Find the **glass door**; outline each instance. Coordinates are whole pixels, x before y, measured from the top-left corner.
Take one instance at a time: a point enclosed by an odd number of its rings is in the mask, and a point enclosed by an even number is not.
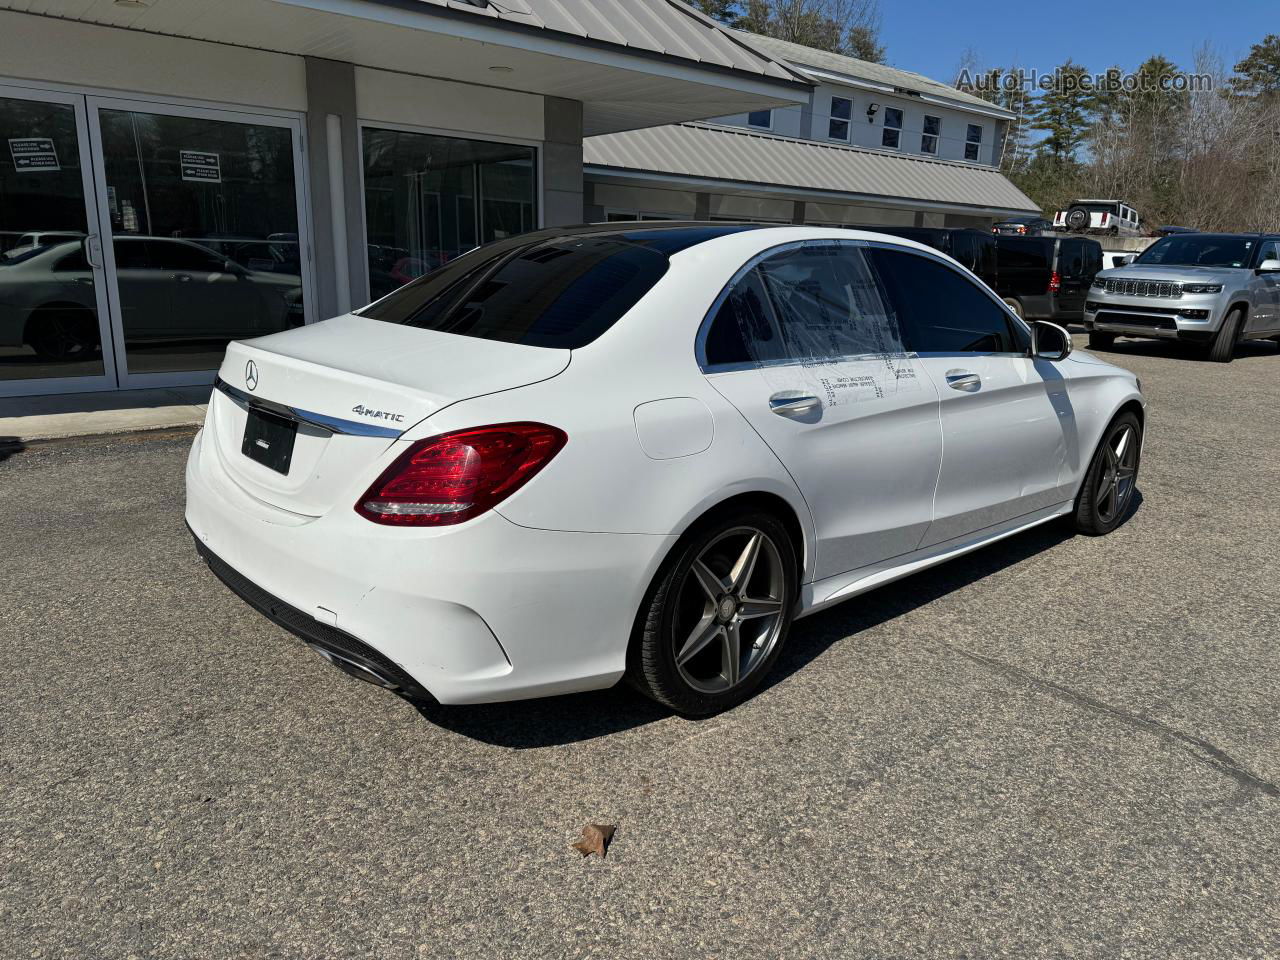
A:
[[[108,389],[116,384],[112,340],[109,333],[106,281],[89,154],[85,104],[82,96],[0,85],[0,396]]]
[[[230,340],[256,337],[303,325],[307,318],[310,269],[303,243],[300,125],[296,120],[164,104],[89,97],[97,171],[99,216],[104,228],[105,251],[119,379],[122,386],[160,386],[211,382]]]

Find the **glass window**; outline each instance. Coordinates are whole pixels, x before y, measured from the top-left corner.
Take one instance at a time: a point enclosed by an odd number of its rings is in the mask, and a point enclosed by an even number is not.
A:
[[[1140,254],[1134,262],[1140,264],[1187,265],[1218,267],[1240,268],[1249,263],[1253,252],[1255,241],[1250,238],[1234,235],[1190,234],[1169,236],[1159,240]]]
[[[753,127],[765,129],[771,129],[772,125],[772,111],[770,110],[748,112],[748,125]]]
[[[925,115],[921,144],[921,153],[936,154],[940,132],[941,118]]]
[[[1274,240],[1268,240],[1263,243],[1259,252],[1258,263],[1261,264],[1269,260],[1280,260],[1280,241]]]
[[[463,256],[363,310],[362,315],[385,321],[477,338],[535,346],[574,349],[589,344],[609,328],[643,297],[668,269],[667,255],[654,247],[627,239],[624,234],[562,236],[529,242],[513,241],[481,248]]]
[[[850,244],[819,242],[793,247],[763,259],[727,296],[709,330],[706,351],[708,364],[723,363],[826,360],[867,355],[902,354],[902,340],[859,247]]]
[[[1003,310],[983,289],[959,272],[941,263],[913,253],[877,248],[868,252],[903,331],[906,349],[921,353],[994,353],[1019,352],[1020,341]]]
[[[364,181],[370,292],[375,299],[455,259],[480,244],[519,235],[537,227],[535,159],[534,147],[398,131],[367,128],[363,129]]]
[[[81,250],[81,239],[89,232],[75,110],[70,104],[0,98],[0,381],[104,375],[96,289]],[[84,264],[81,283],[65,276],[54,278],[54,272],[71,272],[70,258]]]
[[[852,102],[849,98],[837,97],[831,97],[828,138],[848,142],[850,134],[850,123],[852,112]]]
[[[884,112],[884,129],[882,133],[882,146],[889,147],[896,149],[900,146],[900,139],[903,120],[903,111],[897,108],[887,107]]]
[[[298,217],[292,130],[279,126],[103,108],[99,112],[111,229],[129,373],[141,373],[217,369],[229,340],[265,335],[304,323],[301,270],[297,247]],[[271,257],[272,246],[294,251],[279,262]],[[193,282],[193,271],[206,275]],[[228,269],[227,260],[241,263]]]
[[[968,124],[967,128],[965,148],[965,160],[977,162],[979,158],[983,130],[982,126],[977,124]]]

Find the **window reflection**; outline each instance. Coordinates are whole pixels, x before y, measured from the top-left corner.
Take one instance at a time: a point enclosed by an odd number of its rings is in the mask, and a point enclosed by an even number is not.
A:
[[[368,128],[363,130],[366,220],[371,295],[376,299],[481,244],[529,231],[537,227],[534,147]]]

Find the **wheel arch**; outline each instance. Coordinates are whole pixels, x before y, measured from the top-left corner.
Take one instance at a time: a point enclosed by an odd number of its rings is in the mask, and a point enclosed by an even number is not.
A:
[[[72,301],[66,301],[54,300],[31,308],[23,321],[22,330],[23,343],[29,343],[31,325],[44,313],[55,310],[72,310],[93,313],[93,309],[85,304]]]

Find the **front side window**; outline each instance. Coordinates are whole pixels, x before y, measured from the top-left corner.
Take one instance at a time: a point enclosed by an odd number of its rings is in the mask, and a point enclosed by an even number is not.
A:
[[[1000,306],[979,286],[959,272],[937,261],[907,251],[873,248],[867,252],[902,329],[906,349],[920,353],[1025,353],[1027,340],[1025,332],[1013,326]]]
[[[903,122],[903,111],[897,108],[887,107],[884,112],[884,128],[882,134],[882,146],[897,149],[900,145],[901,130]]]
[[[625,235],[608,234],[597,236],[566,236],[534,242],[511,240],[475,250],[360,311],[363,317],[469,337],[534,346],[568,349],[582,348],[605,332],[651,289],[669,268],[667,255],[650,245],[628,239]]]
[[[852,112],[852,102],[849,98],[837,97],[831,97],[831,104],[828,135],[829,139],[848,142],[850,134],[850,124]]]
[[[537,228],[535,147],[391,130],[367,128],[362,131],[368,262],[371,294],[375,299],[450,262],[480,244],[511,237]]]
[[[927,154],[936,154],[938,150],[938,143],[940,134],[941,118],[927,115],[924,118],[924,124],[921,145],[921,152]]]
[[[980,150],[982,141],[983,129],[981,125],[977,124],[968,124],[967,128],[965,148],[965,160],[977,162],[980,157]]]
[[[705,345],[706,362],[711,366],[732,363],[820,362],[867,355],[903,354],[902,336],[860,248],[846,243],[808,243],[769,255],[734,285],[726,296],[710,325]]]
[[[761,110],[748,113],[747,120],[749,126],[762,129],[771,129],[772,125],[772,110]]]
[[[1280,261],[1280,241],[1274,240],[1269,240],[1264,242],[1259,253],[1258,263],[1261,264],[1269,260]]]

